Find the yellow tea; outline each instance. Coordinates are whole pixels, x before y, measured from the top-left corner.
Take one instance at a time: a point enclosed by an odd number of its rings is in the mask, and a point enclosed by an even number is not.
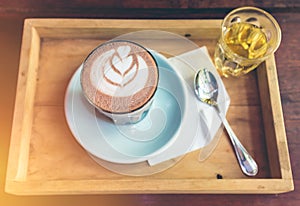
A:
[[[258,8],[252,7],[240,7],[229,12],[222,21],[221,29],[221,36],[216,46],[214,58],[215,65],[220,75],[227,77],[230,76],[241,76],[253,70],[261,63],[271,56],[279,47],[281,40],[281,30],[276,20],[267,12]]]
[[[223,40],[218,43],[215,54],[215,60],[216,66],[222,75],[226,76],[230,75],[235,76],[239,76],[250,71],[258,66],[258,63],[255,63],[255,59],[258,59],[262,57],[266,54],[268,47],[267,38],[265,34],[262,29],[252,24],[243,22],[239,22],[231,25],[224,33]]]
[[[262,30],[254,25],[247,23],[235,23],[229,28],[227,32],[225,32],[225,42],[230,49],[235,53],[246,58],[250,59],[254,59],[262,57],[266,53],[267,49],[267,40],[266,36],[262,31]]]

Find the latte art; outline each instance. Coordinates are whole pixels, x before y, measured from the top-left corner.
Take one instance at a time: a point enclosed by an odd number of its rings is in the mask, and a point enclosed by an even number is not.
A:
[[[108,59],[108,64],[104,71],[104,78],[110,83],[114,85],[123,87],[129,83],[134,79],[136,75],[138,70],[138,66],[137,57],[135,54],[129,54],[130,50],[131,50],[129,46],[121,46],[114,51],[113,56]]]
[[[144,59],[137,53],[131,52],[131,46],[121,46],[115,49],[114,48],[108,51],[97,57],[94,64],[91,68],[90,78],[93,85],[98,90],[108,95],[115,96],[127,96],[131,93],[134,93],[142,89],[147,84],[148,74],[148,67]]]
[[[113,41],[100,46],[91,53],[85,61],[81,77],[82,87],[88,99],[96,106],[103,110],[116,113],[132,111],[142,106],[152,97],[156,89],[158,78],[158,72],[155,60],[149,52],[140,46],[130,42],[124,41]]]

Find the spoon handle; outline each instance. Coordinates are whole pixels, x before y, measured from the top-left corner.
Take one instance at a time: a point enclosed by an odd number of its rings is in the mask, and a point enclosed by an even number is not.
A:
[[[244,173],[249,176],[255,176],[258,172],[258,167],[255,161],[247,151],[241,143],[238,138],[235,134],[228,122],[226,118],[223,114],[222,111],[221,113],[219,109],[216,105],[216,108],[221,119],[227,131],[235,151],[235,153],[236,155],[241,168]]]

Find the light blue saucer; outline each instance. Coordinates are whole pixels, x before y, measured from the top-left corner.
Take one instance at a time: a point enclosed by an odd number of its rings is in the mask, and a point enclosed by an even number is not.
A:
[[[95,116],[95,121],[97,121],[97,125],[107,143],[111,145],[116,150],[126,155],[138,157],[142,157],[152,155],[165,149],[174,139],[176,133],[181,123],[182,117],[185,108],[184,101],[184,92],[181,80],[162,56],[155,53],[153,53],[159,68],[159,81],[157,90],[155,94],[153,103],[146,117],[138,123],[129,125],[116,125],[110,121],[102,121],[99,115]]]
[[[97,157],[107,161],[118,163],[131,163],[144,161],[157,154],[161,153],[176,141],[178,129],[179,129],[185,112],[187,107],[186,102],[186,93],[185,84],[162,55],[152,52],[157,62],[159,69],[159,81],[158,88],[155,94],[153,103],[146,117],[141,121],[135,124],[129,125],[115,125],[111,120],[100,113],[92,106],[87,102],[82,93],[80,85],[80,71],[82,67],[77,70],[70,81],[66,94],[65,105],[65,111],[67,120],[72,132],[77,140],[88,152]]]

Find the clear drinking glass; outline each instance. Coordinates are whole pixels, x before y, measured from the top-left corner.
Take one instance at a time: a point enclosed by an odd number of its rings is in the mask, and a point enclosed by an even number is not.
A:
[[[216,67],[220,75],[227,77],[232,76],[238,77],[251,71],[256,68],[259,64],[265,60],[277,50],[281,41],[281,30],[276,20],[267,12],[261,9],[253,7],[241,7],[230,12],[224,19],[221,26],[221,35],[216,47],[214,58]]]

